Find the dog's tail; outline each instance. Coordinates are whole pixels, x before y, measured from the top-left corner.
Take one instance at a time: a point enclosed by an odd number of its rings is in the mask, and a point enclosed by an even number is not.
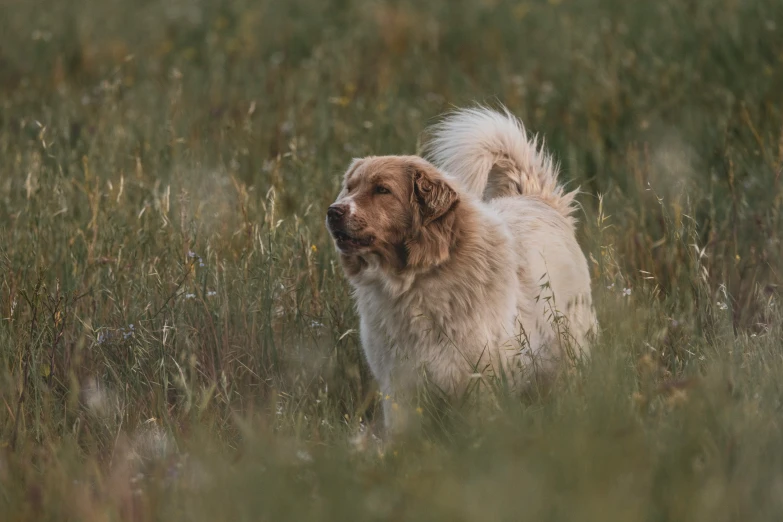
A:
[[[424,147],[426,155],[433,163],[460,182],[466,190],[485,201],[495,198],[522,194],[539,198],[569,219],[576,208],[575,199],[579,189],[567,193],[557,181],[558,168],[553,159],[539,143],[537,137],[528,135],[521,121],[504,108],[502,113],[483,107],[457,110],[429,129]]]

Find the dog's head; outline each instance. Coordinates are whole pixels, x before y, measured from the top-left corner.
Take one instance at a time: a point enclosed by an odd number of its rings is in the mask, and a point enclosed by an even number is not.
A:
[[[441,264],[448,258],[455,238],[456,214],[459,198],[456,191],[433,165],[417,156],[381,156],[353,160],[346,173],[341,192],[327,212],[326,223],[349,274],[360,272],[370,256],[377,256],[383,266],[400,271],[408,268],[421,269]]]

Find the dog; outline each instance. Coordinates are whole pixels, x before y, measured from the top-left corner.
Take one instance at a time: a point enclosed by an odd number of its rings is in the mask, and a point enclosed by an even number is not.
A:
[[[558,169],[554,161],[506,108],[500,111],[479,107],[456,111],[428,130],[423,156],[372,156],[353,160],[345,173],[341,193],[327,211],[326,223],[353,293],[360,319],[360,339],[367,361],[383,395],[384,424],[390,434],[406,427],[423,378],[450,399],[460,398],[474,381],[489,375],[501,376],[519,390],[530,385],[533,372],[551,376],[562,364],[589,355],[589,338],[597,328],[587,261],[575,237],[575,191],[567,192],[557,181]]]

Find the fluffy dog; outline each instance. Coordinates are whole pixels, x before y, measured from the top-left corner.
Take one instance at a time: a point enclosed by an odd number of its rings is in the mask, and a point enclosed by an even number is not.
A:
[[[513,115],[480,108],[456,111],[430,130],[426,151],[432,163],[418,156],[385,156],[354,159],[345,174],[342,191],[327,212],[326,223],[338,251],[346,276],[353,288],[360,319],[361,342],[370,367],[384,395],[384,417],[387,428],[402,428],[422,375],[451,399],[462,396],[472,380],[488,374],[501,375],[518,388],[531,381],[531,368],[550,376],[563,360],[586,354],[588,335],[596,327],[587,262],[574,236],[575,191],[567,193],[557,182],[557,167]]]

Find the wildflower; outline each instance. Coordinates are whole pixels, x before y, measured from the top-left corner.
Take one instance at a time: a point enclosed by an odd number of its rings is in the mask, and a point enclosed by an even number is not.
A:
[[[631,295],[632,289],[630,288],[624,288],[622,294],[623,292],[623,296],[626,297]]]
[[[185,293],[185,298],[188,299],[192,299],[196,297],[195,294],[191,293],[187,293],[186,295]]]
[[[720,302],[717,302],[717,307],[721,310],[726,310],[728,309],[728,305],[726,303],[722,302],[718,301]]]
[[[123,339],[127,339],[132,336],[134,335],[134,325],[132,324],[131,323],[126,331],[126,328],[120,328],[119,331],[122,335]]]
[[[205,265],[202,259],[202,258],[199,257],[199,265],[200,267],[204,267]]]
[[[350,98],[349,98],[345,96],[334,96],[328,98],[328,102],[331,104],[337,105],[343,107],[347,107],[350,103]]]
[[[208,291],[207,294],[208,297],[212,297],[217,295],[217,292],[215,291]]]
[[[605,288],[610,289],[614,288],[615,284],[616,283],[612,283]]]
[[[311,246],[311,250],[314,254],[315,253],[317,252],[317,248],[315,244],[312,244]]]
[[[188,252],[188,257],[191,258],[195,258],[196,256],[195,252],[191,251]]]

